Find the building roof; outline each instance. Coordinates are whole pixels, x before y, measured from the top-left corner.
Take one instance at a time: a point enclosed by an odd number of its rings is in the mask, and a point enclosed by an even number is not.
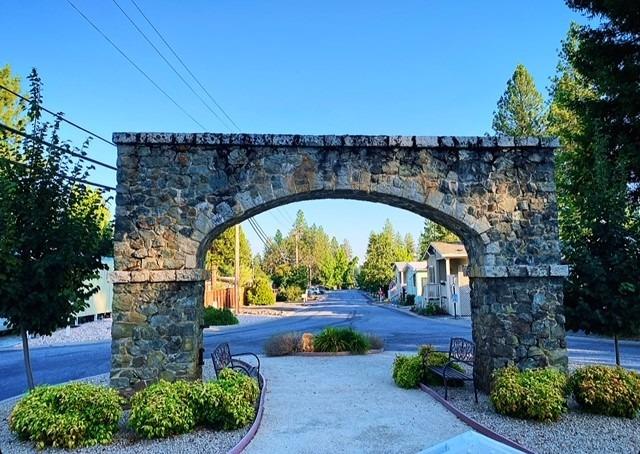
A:
[[[393,265],[394,268],[398,270],[403,270],[409,262],[394,262]]]
[[[428,262],[426,261],[416,261],[414,262],[406,262],[406,264],[405,268],[410,267],[414,269],[416,271],[427,271],[428,269]]]
[[[429,246],[436,250],[438,254],[445,258],[462,258],[467,257],[467,253],[465,248],[463,244],[459,243],[432,242]]]

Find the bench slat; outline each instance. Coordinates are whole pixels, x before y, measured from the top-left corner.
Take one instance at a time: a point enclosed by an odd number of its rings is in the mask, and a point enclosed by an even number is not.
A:
[[[446,373],[446,378],[449,379],[463,380],[468,381],[473,380],[473,377],[472,377],[457,370],[452,368],[447,368]],[[445,372],[443,367],[438,367],[434,366],[428,368],[438,375],[444,377]]]

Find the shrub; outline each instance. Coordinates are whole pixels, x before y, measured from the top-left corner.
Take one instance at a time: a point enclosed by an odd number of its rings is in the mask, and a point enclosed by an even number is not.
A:
[[[423,307],[415,307],[411,310],[416,313],[420,315],[426,316],[445,315],[449,315],[447,311],[438,305],[434,303],[429,303]]]
[[[280,333],[282,334],[277,334],[268,339],[264,347],[265,353],[268,356],[282,356],[291,354],[300,351],[301,343],[301,335],[297,333]]]
[[[337,352],[348,351],[355,354],[364,354],[371,347],[367,337],[351,328],[339,328],[327,327],[314,337],[314,349],[318,352]]]
[[[221,403],[216,421],[222,429],[229,430],[240,428],[245,426],[251,422],[255,416],[255,404],[259,395],[259,387],[256,379],[247,376],[241,373],[228,369],[224,369],[221,373],[220,379],[215,382],[223,390]]]
[[[553,368],[525,370],[521,372],[513,365],[494,372],[492,391],[490,397],[497,412],[506,415],[523,419],[530,419],[540,421],[556,421],[567,409],[567,403],[566,396],[568,388],[568,380],[565,374]]]
[[[449,362],[448,354],[436,351],[434,347],[430,345],[422,345],[419,350],[419,356],[422,362],[422,374],[421,378],[423,383],[432,386],[439,386],[444,384],[443,378],[429,370],[429,367],[434,366],[434,367],[443,366]],[[447,386],[459,387],[464,385],[464,382],[460,380],[447,380]],[[464,372],[464,369],[458,364],[453,363],[451,367],[460,372]]]
[[[294,285],[290,286],[284,286],[279,289],[276,298],[277,301],[286,302],[296,302],[301,300],[304,290],[300,287]]]
[[[65,384],[67,385],[37,387],[26,395],[14,408],[9,420],[9,426],[21,439],[33,441],[39,449],[49,446],[71,449],[79,447],[110,443],[118,429],[118,423],[122,416],[122,406],[124,401],[115,390],[105,387],[82,383]]]
[[[272,289],[271,284],[269,280],[265,278],[261,278],[256,280],[251,288],[247,291],[247,303],[250,305],[271,305],[275,304],[276,300],[275,295]]]
[[[392,375],[395,382],[399,387],[408,389],[417,387],[420,382],[422,371],[422,361],[420,356],[416,355],[411,356],[401,355],[397,355],[394,361]]]
[[[592,366],[586,366],[575,371],[570,380],[572,390],[577,403],[585,410],[589,412],[611,416],[634,418],[640,410],[640,375],[634,372],[626,370],[620,367]]]
[[[228,325],[232,325],[240,323],[237,318],[229,309],[225,308],[219,309],[211,307],[207,307],[204,311],[204,324],[206,327],[211,326]]]
[[[402,303],[400,304],[409,306],[410,305],[414,305],[415,303],[415,295],[411,294],[407,294],[405,300],[400,302]]]
[[[192,402],[193,387],[190,383],[183,381],[169,382],[162,380],[133,395],[131,402],[131,410],[129,418],[129,426],[137,433],[145,438],[161,438],[189,432],[196,426],[196,417]]]
[[[369,348],[371,349],[378,350],[384,348],[384,341],[378,336],[373,334],[367,333],[365,336],[369,344]]]

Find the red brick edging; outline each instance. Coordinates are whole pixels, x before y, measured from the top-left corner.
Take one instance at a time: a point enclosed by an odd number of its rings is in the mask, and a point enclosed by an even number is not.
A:
[[[263,385],[261,391],[258,410],[256,414],[256,417],[250,429],[234,447],[228,451],[228,454],[238,454],[242,453],[244,449],[248,446],[255,436],[258,430],[263,416],[264,408],[264,403],[266,394],[267,386],[267,382],[265,378],[261,374]]]
[[[478,432],[494,440],[521,451],[527,454],[535,454],[534,452],[501,435],[498,434],[465,414],[439,395],[436,391],[425,385],[420,382],[419,386],[421,390],[431,396],[452,413],[460,420]]]

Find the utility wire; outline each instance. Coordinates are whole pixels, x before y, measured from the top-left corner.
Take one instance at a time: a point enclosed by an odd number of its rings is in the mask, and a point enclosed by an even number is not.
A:
[[[73,126],[108,144],[113,146],[117,146],[113,142],[69,120],[62,115],[54,112],[48,109],[41,105],[39,106],[42,110],[52,115],[60,120]],[[0,83],[0,88],[27,102],[30,102],[29,98],[25,97],[18,93],[1,84]]]
[[[82,160],[104,167],[108,169],[116,171],[118,169],[113,166],[72,151],[70,149],[66,148],[53,144],[38,137],[30,134],[25,133],[2,123],[0,123],[0,128],[9,132],[13,134],[21,136],[24,138],[37,142],[57,150],[75,157]]]
[[[108,42],[139,72],[157,89],[187,116],[202,129],[206,131],[207,129],[173,98],[163,89],[143,70],[123,51],[94,23],[79,9],[75,5],[71,0],[66,0],[69,5],[93,28]]]
[[[131,0],[131,1],[135,7],[158,36],[184,68],[210,99],[233,125],[239,131],[241,131],[239,127],[231,118],[200,81],[189,68],[182,59],[145,14],[136,2],[135,0]]]
[[[92,186],[109,191],[115,191],[114,187],[92,182],[84,179],[76,178],[65,175],[60,175],[64,178],[74,182],[78,182],[84,184]],[[0,159],[19,165],[26,166],[26,164],[21,162],[10,159],[0,155]]]
[[[189,89],[203,104],[227,129],[231,129],[221,116],[211,108],[211,107],[199,93],[197,93],[190,83],[179,73],[173,65],[147,36],[144,32],[122,7],[120,5],[116,0],[111,0],[121,12],[128,20],[131,24],[146,41],[155,51],[169,67]]]

